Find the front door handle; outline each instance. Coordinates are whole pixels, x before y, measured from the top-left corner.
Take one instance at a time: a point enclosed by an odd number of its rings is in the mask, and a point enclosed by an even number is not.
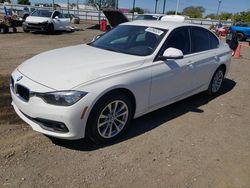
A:
[[[188,61],[186,65],[193,67],[193,65],[194,61]]]

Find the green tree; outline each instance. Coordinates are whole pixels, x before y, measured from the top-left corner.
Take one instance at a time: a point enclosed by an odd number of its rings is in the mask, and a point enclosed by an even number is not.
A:
[[[29,0],[18,0],[18,4],[29,5],[30,5],[30,4]]]
[[[139,14],[144,14],[144,10],[143,9],[139,7],[135,7],[135,8],[130,10],[129,12],[131,13],[136,12]]]
[[[184,9],[183,10],[182,14],[188,16],[192,18],[202,18],[203,13],[205,12],[205,8],[201,6],[196,6],[198,7],[192,6],[188,7],[187,7]]]
[[[250,23],[250,11],[242,11],[244,12],[237,13],[233,15],[233,18],[234,22],[241,22]]]
[[[96,5],[101,8],[104,7],[106,8],[111,7],[115,7],[117,0],[86,0],[86,3],[92,5]]]
[[[173,10],[166,12],[167,15],[175,15],[175,11]],[[181,15],[181,13],[179,12],[177,12],[177,15]]]
[[[223,20],[232,19],[233,15],[232,13],[222,12],[219,16],[220,20]]]
[[[213,13],[209,14],[204,17],[207,18],[216,19],[216,15]]]

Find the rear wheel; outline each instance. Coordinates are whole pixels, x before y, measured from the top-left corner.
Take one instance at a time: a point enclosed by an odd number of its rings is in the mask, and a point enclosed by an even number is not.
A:
[[[237,37],[238,41],[243,41],[245,37],[243,33],[239,32],[237,32]]]
[[[222,85],[224,78],[225,71],[224,70],[222,67],[219,67],[214,74],[211,81],[207,92],[208,92],[209,95],[213,95],[217,93],[220,89]]]
[[[29,15],[27,14],[26,13],[23,17],[24,22]]]
[[[120,135],[124,133],[131,121],[132,117],[132,105],[130,100],[127,96],[120,92],[115,92],[101,98],[96,104],[93,109],[89,117],[87,125],[87,133],[90,138],[96,143],[103,144],[111,142],[117,139]]]

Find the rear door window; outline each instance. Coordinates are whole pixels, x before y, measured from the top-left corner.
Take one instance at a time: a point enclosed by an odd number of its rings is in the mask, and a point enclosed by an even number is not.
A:
[[[210,32],[208,32],[209,34],[210,48],[211,49],[213,49],[218,48],[219,44],[219,42],[216,36],[213,36],[215,35]]]
[[[192,48],[192,53],[195,53],[205,51],[210,49],[209,33],[208,32],[206,29],[193,27],[191,29]]]

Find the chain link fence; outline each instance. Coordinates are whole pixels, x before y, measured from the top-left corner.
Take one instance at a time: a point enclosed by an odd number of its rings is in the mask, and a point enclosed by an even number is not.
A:
[[[105,19],[105,15],[101,12],[99,12],[95,7],[82,4],[86,1],[69,0],[68,2],[70,3],[65,3],[65,1],[61,0],[54,0],[54,8],[66,14],[73,14],[77,16],[82,20],[98,21],[100,17],[100,19]],[[53,9],[52,5],[53,1],[50,2],[52,3],[49,2],[47,7],[45,6],[42,7],[42,5],[36,4],[36,6],[31,5],[27,5],[11,4],[5,6],[9,9],[13,9],[22,10],[26,7],[28,7],[38,9],[47,9],[51,10]],[[220,21],[216,20],[211,20],[195,18],[187,18],[186,21],[190,23],[202,25],[202,26],[206,27],[209,25],[214,25],[218,23]],[[224,25],[232,25],[231,21],[220,20],[223,26]],[[124,13],[128,18],[128,19],[132,20],[132,13]],[[0,4],[0,12],[3,13],[3,4]]]

